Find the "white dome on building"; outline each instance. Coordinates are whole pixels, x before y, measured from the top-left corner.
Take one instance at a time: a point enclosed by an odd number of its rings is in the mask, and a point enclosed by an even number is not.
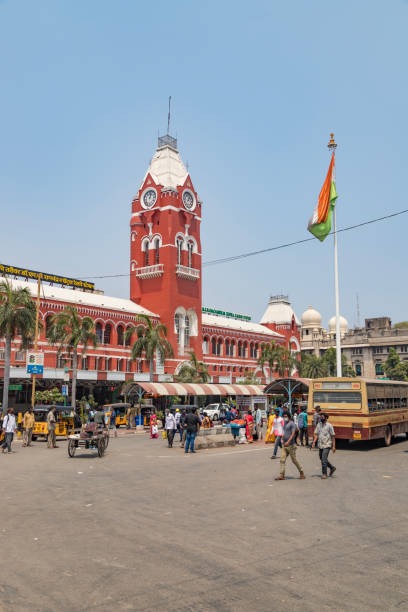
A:
[[[342,316],[339,317],[340,323],[340,331],[341,335],[343,335],[347,332],[348,328],[348,323],[346,319]],[[336,333],[336,316],[333,316],[329,321],[328,326],[329,332],[332,333]]]
[[[321,328],[322,322],[322,317],[320,313],[315,309],[311,306],[308,306],[307,310],[303,313],[301,317],[301,321],[302,327],[308,327]]]

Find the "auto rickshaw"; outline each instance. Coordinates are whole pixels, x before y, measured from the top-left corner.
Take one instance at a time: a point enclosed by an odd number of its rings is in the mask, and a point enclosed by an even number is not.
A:
[[[116,416],[116,426],[119,427],[123,425],[127,427],[127,411],[132,405],[128,403],[116,403],[112,404],[109,404],[102,406],[107,418],[109,414],[109,420],[113,409],[115,410]]]
[[[56,406],[56,412],[55,416],[56,420],[56,428],[55,430],[56,436],[65,437],[74,432],[74,417],[70,415],[71,409],[67,407]],[[39,405],[34,407],[34,417],[35,421],[33,431],[33,441],[38,437],[43,437],[46,439],[48,435],[48,430],[47,417],[48,413],[53,406],[49,405]]]

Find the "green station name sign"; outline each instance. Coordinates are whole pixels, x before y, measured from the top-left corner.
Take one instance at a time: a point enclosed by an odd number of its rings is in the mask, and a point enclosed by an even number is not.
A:
[[[245,321],[251,321],[251,317],[246,315],[239,314],[231,312],[224,311],[211,308],[202,307],[202,312],[204,313],[217,315],[240,320]]]

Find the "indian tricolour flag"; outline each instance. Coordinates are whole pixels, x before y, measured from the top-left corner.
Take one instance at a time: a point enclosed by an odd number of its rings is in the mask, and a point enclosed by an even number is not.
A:
[[[312,217],[309,221],[308,230],[317,238],[321,241],[323,241],[331,231],[333,211],[337,197],[335,181],[335,154],[333,152],[327,175],[319,195],[317,204]]]

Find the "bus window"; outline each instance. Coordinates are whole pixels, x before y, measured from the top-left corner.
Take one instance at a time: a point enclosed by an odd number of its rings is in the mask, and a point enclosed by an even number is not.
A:
[[[337,404],[358,404],[361,408],[361,392],[348,391],[342,392],[344,391],[314,391],[313,395],[313,399],[315,404],[325,404],[329,403],[334,405]]]

